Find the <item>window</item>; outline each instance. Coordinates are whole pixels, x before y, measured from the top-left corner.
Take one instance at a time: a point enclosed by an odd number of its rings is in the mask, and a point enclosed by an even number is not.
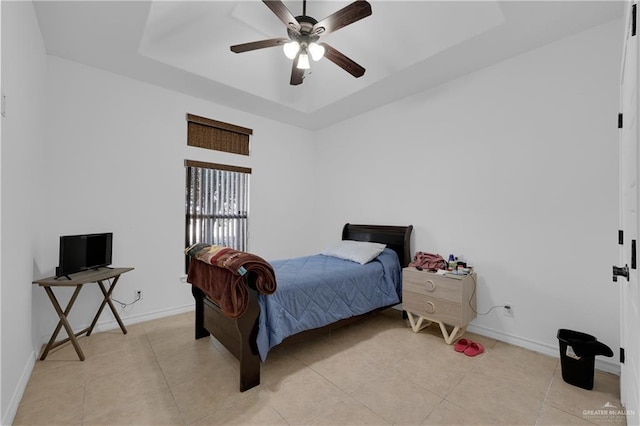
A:
[[[185,160],[186,176],[186,246],[197,243],[206,243],[228,247],[246,252],[247,246],[248,214],[248,188],[251,169],[247,168]]]

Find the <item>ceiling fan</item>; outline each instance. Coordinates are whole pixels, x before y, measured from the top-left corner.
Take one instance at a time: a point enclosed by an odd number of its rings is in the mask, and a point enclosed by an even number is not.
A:
[[[303,14],[295,18],[281,0],[262,0],[267,6],[286,26],[289,38],[275,38],[235,45],[230,47],[231,51],[237,53],[278,46],[283,46],[285,54],[289,59],[293,59],[293,64],[290,82],[291,85],[298,85],[303,82],[305,70],[310,69],[309,54],[315,62],[323,57],[323,56],[357,78],[362,76],[365,72],[364,68],[343,54],[326,43],[318,41],[321,35],[326,35],[371,15],[372,11],[371,6],[366,0],[358,0],[319,21],[306,15],[306,0],[303,0]]]

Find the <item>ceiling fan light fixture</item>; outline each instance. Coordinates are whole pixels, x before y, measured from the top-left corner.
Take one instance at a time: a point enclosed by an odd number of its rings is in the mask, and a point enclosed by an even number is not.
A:
[[[283,49],[284,53],[287,58],[292,60],[295,59],[296,55],[297,55],[299,50],[300,50],[300,44],[296,41],[291,41],[283,45]]]
[[[324,57],[356,78],[363,76],[366,70],[361,66],[325,42],[319,43],[320,38],[361,20],[372,14],[371,4],[366,0],[349,0],[352,2],[321,20],[317,20],[306,14],[306,0],[302,0],[302,15],[294,16],[282,0],[261,0],[286,27],[288,38],[279,37],[234,45],[230,46],[230,50],[235,53],[240,53],[279,46],[283,46],[283,52],[292,62],[290,85],[295,86],[302,84],[306,70],[310,72],[310,54],[314,61],[318,61]]]
[[[324,55],[325,51],[325,48],[321,45],[314,42],[311,42],[308,47],[309,53],[310,53],[313,60],[316,61],[320,60]]]
[[[309,57],[306,50],[304,50],[300,53],[297,65],[298,70],[299,69],[304,69],[302,70],[310,69]]]

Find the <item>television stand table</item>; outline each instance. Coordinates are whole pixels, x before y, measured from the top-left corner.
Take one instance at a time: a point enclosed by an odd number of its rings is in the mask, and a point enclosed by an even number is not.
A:
[[[50,350],[70,341],[81,361],[85,361],[85,356],[77,341],[76,337],[85,334],[89,336],[92,332],[104,308],[108,304],[123,333],[127,334],[127,330],[110,299],[113,291],[121,275],[134,269],[130,267],[123,268],[102,268],[75,273],[69,276],[57,277],[53,276],[33,281],[33,283],[43,287],[49,297],[58,316],[59,321],[53,333],[40,358],[41,361],[46,358]],[[74,333],[67,319],[73,305],[83,285],[88,283],[97,283],[104,297],[102,302],[90,326],[78,332]],[[63,311],[53,292],[52,287],[76,287],[66,307]],[[54,342],[62,326],[64,327],[68,337],[60,341]],[[113,279],[108,288],[105,287],[104,281]]]

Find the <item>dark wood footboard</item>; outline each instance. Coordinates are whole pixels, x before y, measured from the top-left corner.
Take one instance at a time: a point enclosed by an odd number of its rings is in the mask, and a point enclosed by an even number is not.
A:
[[[217,305],[209,299],[205,297],[203,291],[192,285],[192,291],[195,301],[195,338],[198,339],[212,335],[230,351],[240,362],[240,391],[243,392],[260,384],[260,361],[256,341],[258,330],[259,307],[257,299],[257,292],[254,286],[249,285],[249,303],[247,309],[240,317],[234,319],[226,317]]]

